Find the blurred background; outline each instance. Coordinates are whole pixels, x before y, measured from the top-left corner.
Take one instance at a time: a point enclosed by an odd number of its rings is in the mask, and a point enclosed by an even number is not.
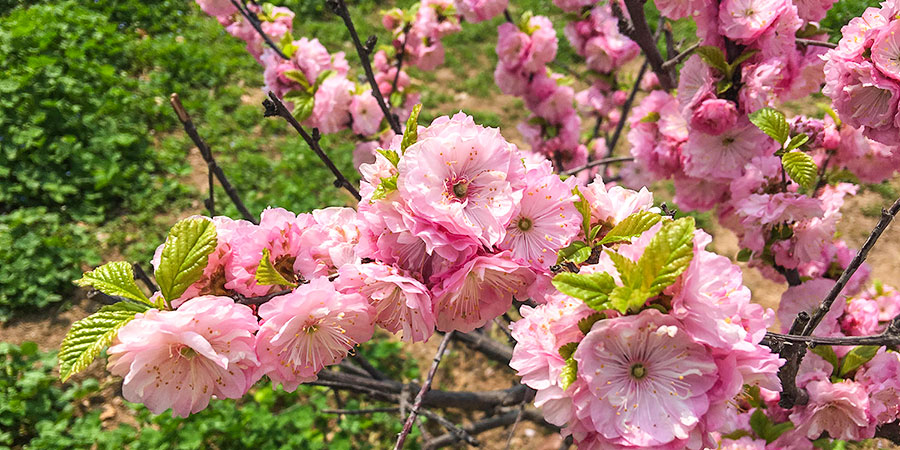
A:
[[[190,0],[0,0],[0,448],[68,449],[73,448],[219,448],[384,448],[402,427],[396,413],[336,416],[323,409],[372,407],[363,400],[337,396],[327,388],[303,386],[293,394],[261,384],[241,400],[213,401],[208,409],[187,419],[158,416],[121,398],[121,382],[104,372],[105,357],[65,384],[58,383],[55,352],[70,324],[100,308],[71,283],[85,271],[105,261],[124,260],[148,266],[153,252],[177,218],[205,213],[206,165],[181,128],[168,103],[168,95],[177,91],[204,139],[254,215],[271,205],[299,212],[327,206],[353,206],[352,197],[332,186],[330,173],[282,120],[262,118],[262,70],[239,42]],[[519,99],[502,95],[494,82],[496,27],[502,19],[463,26],[463,31],[445,38],[446,62],[432,73],[408,69],[423,97],[421,124],[462,109],[486,126],[500,126],[507,140],[523,142],[514,126],[528,114]],[[323,0],[273,0],[295,11],[294,36],[316,37],[332,52],[344,50],[353,68],[359,65],[342,23],[325,9]],[[359,350],[395,379],[414,380],[425,371],[438,342],[409,347],[384,334]],[[481,358],[463,358],[451,350],[436,388],[486,389],[507,387],[516,380],[511,371]],[[885,200],[898,194],[892,184],[869,186],[849,207],[842,227],[855,244],[867,235]],[[514,15],[529,10],[554,20],[560,34],[558,63],[583,72],[562,32],[565,15],[547,0],[510,0]],[[412,0],[394,2],[348,1],[361,36],[376,34],[382,46],[391,39],[381,26],[379,10],[412,5]],[[356,138],[348,131],[323,137],[322,145],[342,170],[358,182],[351,160]],[[843,0],[834,5],[823,25],[834,32],[875,2]],[[557,448],[560,439],[522,423],[512,448]],[[783,288],[769,286],[749,270],[745,276],[757,299],[773,307]],[[738,249],[707,215],[697,215],[700,225],[717,233],[716,250],[731,257]],[[898,273],[898,262],[878,250],[871,259],[876,277]],[[217,185],[218,214],[241,217]],[[679,21],[675,40],[695,41],[693,23]],[[815,112],[821,97],[788,106],[796,112]],[[672,190],[664,185],[655,187],[661,200]],[[416,449],[421,441],[416,429],[408,446]],[[651,24],[656,22],[652,2],[647,5]],[[895,245],[899,239],[886,236],[884,247]]]

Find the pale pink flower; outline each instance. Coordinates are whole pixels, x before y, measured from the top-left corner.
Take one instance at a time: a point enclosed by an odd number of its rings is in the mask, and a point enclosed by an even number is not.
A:
[[[578,373],[591,391],[587,403],[576,403],[580,409],[585,410],[599,433],[615,444],[641,447],[663,445],[679,439],[687,439],[709,409],[708,392],[717,381],[717,366],[704,347],[694,341],[683,330],[677,320],[654,309],[647,309],[636,315],[598,321],[575,350],[574,358],[578,363]]]
[[[658,0],[655,3],[661,14],[669,19],[676,20],[695,15],[704,5],[702,0]]]
[[[417,218],[440,226],[450,232],[489,246],[499,243],[502,239],[508,222],[515,212],[516,205],[521,201],[524,184],[524,167],[516,147],[503,139],[498,130],[476,125],[471,117],[459,112],[451,118],[445,116],[434,120],[430,126],[419,133],[418,141],[407,149],[398,166],[399,172],[398,189]]]
[[[311,40],[304,37],[292,43],[297,49],[290,59],[305,76],[310,85],[314,84],[320,74],[326,70],[332,69],[332,57],[324,46],[315,38]]]
[[[215,17],[227,17],[237,13],[238,12],[230,0],[196,0],[196,2],[201,8],[205,12],[209,15]]]
[[[572,183],[563,182],[553,171],[550,162],[546,162],[528,171],[526,175],[526,188],[518,211],[507,227],[505,239],[497,246],[504,250],[511,250],[513,258],[525,261],[536,269],[546,269],[556,262],[556,256],[559,250],[568,245],[579,231],[582,218],[573,204],[578,199],[572,192]]]
[[[691,133],[683,149],[686,160],[684,170],[687,175],[698,178],[729,180],[740,176],[743,168],[753,157],[762,155],[773,149],[774,141],[747,121],[742,121],[736,126],[718,135],[712,135],[700,132]]]
[[[720,6],[719,13],[719,29],[720,33],[731,39],[737,40],[744,44],[748,44],[759,36],[770,27],[790,3],[788,0],[724,0]]]
[[[350,120],[350,108],[354,86],[345,76],[334,75],[323,81],[316,91],[312,115],[305,123],[312,127],[318,128],[320,132],[326,134],[338,132],[347,126]]]
[[[371,91],[367,91],[362,94],[353,96],[349,108],[352,119],[352,128],[354,133],[366,136],[372,135],[378,132],[382,121],[383,115],[376,100]]]
[[[356,262],[355,247],[359,239],[359,231],[356,211],[351,208],[341,207],[331,207],[312,211],[313,224],[302,232],[301,245],[313,258],[326,267],[333,273],[343,265]]]
[[[825,17],[827,12],[837,0],[793,0],[794,5],[796,5],[798,11],[799,17],[807,21],[816,22],[820,21]]]
[[[455,7],[467,22],[476,23],[491,19],[502,13],[508,4],[508,0],[454,0]]]
[[[690,122],[692,129],[711,135],[719,135],[731,128],[736,124],[738,117],[737,109],[734,103],[728,100],[713,98],[704,101],[695,109]]]
[[[835,109],[845,124],[851,127],[864,127],[864,135],[887,145],[895,145],[900,127],[897,117],[900,100],[900,86],[897,81],[884,76],[868,61],[857,62],[840,59],[832,50],[827,56],[829,60],[825,63],[826,84],[822,92],[831,98]]]
[[[653,194],[645,187],[638,191],[627,189],[620,186],[613,186],[607,189],[599,174],[593,182],[581,191],[591,208],[592,223],[600,223],[604,222],[613,225],[618,223],[635,212],[645,211],[653,206]]]
[[[681,175],[683,176],[674,176],[673,182],[675,186],[675,196],[673,200],[679,207],[689,210],[705,211],[711,209],[726,198],[728,193],[728,185],[721,181],[713,180],[706,178],[694,178]]]
[[[373,334],[372,308],[362,295],[341,293],[335,290],[334,285],[325,278],[321,277],[302,285],[289,294],[278,296],[259,307],[259,315],[262,320],[260,329],[257,335],[257,352],[261,365],[260,369],[276,384],[282,384],[286,391],[293,392],[300,383],[316,380],[318,372],[325,366],[339,363],[356,345],[368,341]]]
[[[338,289],[345,293],[358,293],[367,298],[373,309],[374,322],[392,333],[402,332],[402,340],[409,342],[425,342],[434,332],[434,317],[432,309],[430,292],[422,283],[394,267],[377,263],[350,264],[340,267],[340,275],[335,283]]]
[[[892,351],[885,351],[878,354],[857,371],[855,380],[863,385],[869,396],[870,415],[879,424],[892,422],[897,419],[900,414],[900,354]]]
[[[863,298],[853,298],[849,302],[841,319],[841,327],[843,332],[849,336],[860,336],[873,335],[879,333],[879,309],[876,301]]]
[[[872,437],[875,430],[874,424],[870,424],[867,416],[869,405],[866,391],[862,385],[853,381],[847,380],[837,383],[832,383],[827,380],[809,382],[805,387],[809,395],[809,403],[802,407],[798,407],[790,416],[791,421],[795,423],[797,428],[808,438],[813,440],[818,438],[823,432],[828,432],[829,436],[835,439],[852,440],[859,440]]]
[[[893,20],[885,27],[880,29],[871,48],[871,54],[872,60],[881,73],[886,76],[892,78],[896,81],[900,81],[900,20]]]
[[[445,332],[453,330],[469,332],[486,324],[509,309],[514,295],[525,291],[534,279],[534,274],[530,269],[511,260],[509,252],[503,252],[495,255],[479,256],[470,259],[445,277],[434,289],[434,309],[437,329]]]
[[[820,278],[806,281],[797,286],[791,286],[784,293],[778,307],[777,316],[780,323],[782,332],[787,332],[799,312],[804,311],[811,315],[835,284],[834,280]],[[832,336],[841,335],[839,320],[844,311],[846,303],[843,299],[845,297],[839,297],[834,303],[814,332],[815,336]]]
[[[737,212],[745,218],[745,222],[751,222],[765,225],[778,223],[799,221],[812,218],[821,217],[824,213],[821,200],[803,195],[787,192],[780,192],[773,194],[751,194],[737,205]]]
[[[218,398],[240,398],[258,378],[254,373],[259,363],[255,354],[253,333],[259,328],[251,309],[226,297],[203,296],[187,301],[175,311],[159,311],[152,309],[139,314],[119,331],[113,345],[108,350],[109,358],[108,369],[112,374],[123,377],[123,395],[128,401],[144,403],[156,415],[171,407],[174,416],[185,417],[206,408],[212,395]]]

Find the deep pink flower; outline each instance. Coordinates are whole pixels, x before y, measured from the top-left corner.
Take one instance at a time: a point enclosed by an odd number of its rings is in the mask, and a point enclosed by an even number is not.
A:
[[[861,367],[857,373],[855,379],[864,386],[869,396],[870,415],[879,424],[892,422],[897,419],[900,414],[900,354],[892,351],[885,351],[878,354],[871,360]]]
[[[206,408],[212,395],[221,398],[240,398],[259,377],[253,374],[259,364],[254,349],[255,343],[253,334],[259,327],[250,307],[237,304],[228,297],[203,296],[187,301],[175,311],[159,311],[152,309],[140,314],[120,330],[113,345],[108,350],[109,357],[108,370],[113,374],[123,377],[123,395],[128,401],[144,403],[152,413],[158,414],[171,407],[174,416],[185,417]]]
[[[257,337],[257,352],[261,365],[260,369],[276,384],[282,384],[286,391],[291,392],[301,383],[315,380],[319,371],[325,366],[337,364],[358,344],[368,341],[373,334],[372,309],[367,300],[359,294],[346,294],[336,291],[333,284],[323,276],[302,285],[289,294],[278,296],[259,307],[259,315],[262,321]]]
[[[734,103],[727,100],[714,98],[703,101],[694,111],[690,123],[692,129],[711,135],[719,135],[731,128],[736,124],[738,117],[737,110]]]
[[[312,115],[305,123],[312,127],[318,128],[324,134],[335,133],[346,127],[350,121],[350,109],[354,84],[343,76],[335,75],[323,81],[316,91]]]
[[[835,439],[852,440],[859,440],[872,437],[875,430],[874,424],[870,424],[867,416],[869,405],[866,391],[861,384],[848,380],[837,383],[832,383],[828,380],[809,382],[805,387],[809,394],[809,404],[799,407],[790,415],[790,419],[805,436],[812,440],[816,439],[824,432],[828,432],[829,436]]]

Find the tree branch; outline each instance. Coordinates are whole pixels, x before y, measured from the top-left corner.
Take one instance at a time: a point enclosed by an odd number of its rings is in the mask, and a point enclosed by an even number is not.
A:
[[[263,39],[265,43],[277,53],[283,60],[289,60],[290,58],[286,56],[283,52],[261,28],[261,23],[256,15],[250,11],[244,1],[239,2],[236,0],[231,0],[231,3],[236,7],[243,17],[249,21],[251,25]]]
[[[475,435],[494,429],[510,425],[516,422],[520,415],[520,411],[517,409],[504,412],[501,414],[483,419],[466,426],[463,428],[468,434]],[[546,422],[540,412],[534,409],[529,408],[522,411],[521,418],[552,429],[558,430],[558,428]],[[436,449],[451,445],[459,440],[451,434],[445,434],[425,443],[424,449]]]
[[[412,428],[413,423],[421,407],[425,395],[429,390],[431,386],[438,367],[445,351],[455,332],[451,331],[444,336],[440,344],[424,383],[417,395],[411,411],[404,424],[402,431],[398,437],[394,449],[401,450],[406,439]]]
[[[357,200],[362,200],[358,191],[336,166],[333,162],[321,148],[319,144],[319,135],[317,129],[313,129],[313,135],[310,136],[283,103],[273,92],[269,92],[268,99],[263,102],[265,109],[264,117],[279,116],[283,118],[297,131],[323,163],[326,165],[336,178],[334,183],[335,187],[343,187]]]
[[[512,348],[506,345],[500,343],[480,333],[473,332],[469,333],[454,333],[454,339],[464,343],[467,347],[483,354],[488,358],[502,364],[507,367],[512,357]]]
[[[700,46],[700,41],[692,45],[679,54],[664,62],[662,67],[666,70],[672,70],[675,66],[688,57]]]
[[[837,44],[832,43],[827,41],[820,41],[816,40],[796,38],[796,42],[797,44],[809,46],[816,46],[823,47],[831,49],[837,48]]]
[[[404,38],[401,47],[400,51],[397,57],[396,72],[393,80],[391,86],[391,90],[389,94],[388,101],[388,105],[390,105],[390,100],[390,96],[396,92],[400,74],[403,64],[408,38],[410,27],[408,26],[404,28]],[[392,106],[400,106],[398,105],[391,105]]]
[[[225,191],[244,219],[254,224],[258,224],[258,222],[245,206],[237,192],[231,184],[223,171],[217,164],[213,156],[210,148],[200,136],[190,116],[184,108],[177,93],[172,93],[170,97],[170,103],[185,131],[198,148],[208,167],[209,173],[214,175],[219,181]],[[210,186],[210,199],[212,199],[212,186]],[[206,205],[211,208],[214,205]]]
[[[355,46],[366,76],[372,89],[372,94],[376,99],[388,123],[393,131],[398,135],[402,133],[400,124],[396,116],[392,114],[379,89],[372,70],[369,58],[369,53],[360,41],[359,37],[355,28],[344,0],[326,0],[326,5],[337,15],[343,20],[345,25],[349,32],[352,40]]]
[[[575,168],[562,172],[561,175],[573,175],[579,172],[596,166],[610,164],[618,162],[633,161],[635,158],[628,156],[630,157],[615,157],[605,158],[589,162],[583,166]],[[626,120],[623,116],[622,121]]]
[[[151,292],[151,294],[160,290],[153,282],[138,263],[133,263],[132,265],[135,278],[141,280]]]
[[[656,45],[656,39],[650,29],[645,17],[643,7],[646,0],[624,0],[629,17],[627,19],[617,2],[609,2],[614,14],[618,18],[620,31],[635,42],[642,50],[658,78],[663,89],[668,90],[674,89],[676,86],[672,72],[663,67],[664,61]]]

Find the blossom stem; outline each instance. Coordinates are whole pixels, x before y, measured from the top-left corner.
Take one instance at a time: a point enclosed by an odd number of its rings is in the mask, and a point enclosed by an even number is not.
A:
[[[283,118],[297,131],[310,147],[335,176],[335,187],[344,187],[357,200],[362,200],[358,191],[336,166],[319,145],[318,140],[319,135],[317,129],[313,129],[312,137],[305,130],[274,92],[269,92],[268,97],[263,103],[266,109],[264,114],[266,117],[279,116]]]
[[[438,367],[449,343],[452,339],[456,331],[451,331],[444,336],[435,355],[430,369],[424,383],[416,396],[412,409],[404,424],[403,429],[397,439],[394,450],[401,450],[407,437],[411,430],[414,420],[420,409],[426,393],[428,392],[431,386]]]
[[[615,157],[605,158],[593,161],[588,163],[583,166],[575,168],[562,172],[561,175],[572,175],[576,174],[581,171],[597,166],[610,164],[620,162],[632,161],[635,158],[628,156],[630,157]]]
[[[263,38],[264,42],[278,54],[283,60],[289,60],[290,58],[285,55],[282,51],[261,28],[261,23],[256,15],[251,13],[248,8],[245,1],[238,2],[237,0],[231,0],[231,2],[238,10],[243,17],[247,19],[256,32]]]
[[[797,38],[796,41],[797,44],[809,46],[815,46],[824,47],[832,49],[837,48],[837,44],[831,43],[831,42],[806,39]]]
[[[381,93],[375,78],[369,59],[369,53],[363,45],[360,40],[344,0],[327,0],[326,5],[337,15],[342,19],[349,32],[358,54],[361,63],[372,90],[372,94],[376,99],[389,125],[394,132],[399,135],[402,131],[399,120],[395,115],[391,113],[390,109]]]
[[[618,18],[620,32],[634,41],[641,48],[650,64],[656,74],[663,89],[670,90],[676,87],[673,76],[672,68],[663,68],[664,61],[656,45],[656,39],[651,32],[643,10],[645,1],[641,0],[624,0],[630,21],[625,16],[617,2],[610,2],[614,15]]]
[[[387,100],[389,106],[390,104],[390,96],[396,92],[400,74],[403,65],[406,49],[408,38],[409,31],[410,27],[406,26],[404,29],[404,37],[399,54],[397,56],[396,72],[394,78],[392,82],[391,88],[389,96]],[[400,105],[390,105],[392,106],[398,106]]]
[[[222,169],[217,164],[209,146],[200,136],[190,116],[184,108],[177,93],[173,93],[170,97],[170,102],[179,120],[182,124],[185,131],[200,151],[201,155],[207,164],[210,175],[210,184],[212,181],[211,176],[214,174],[233,203],[244,219],[256,225],[258,222],[245,206],[239,195],[230,182]],[[212,203],[213,194],[212,185],[210,185],[210,202]],[[211,214],[215,214],[212,210],[214,206],[210,204]]]
[[[142,281],[149,290],[154,293],[160,290],[153,282],[145,272],[141,266],[141,265],[137,263],[132,264],[134,274],[136,278]]]

